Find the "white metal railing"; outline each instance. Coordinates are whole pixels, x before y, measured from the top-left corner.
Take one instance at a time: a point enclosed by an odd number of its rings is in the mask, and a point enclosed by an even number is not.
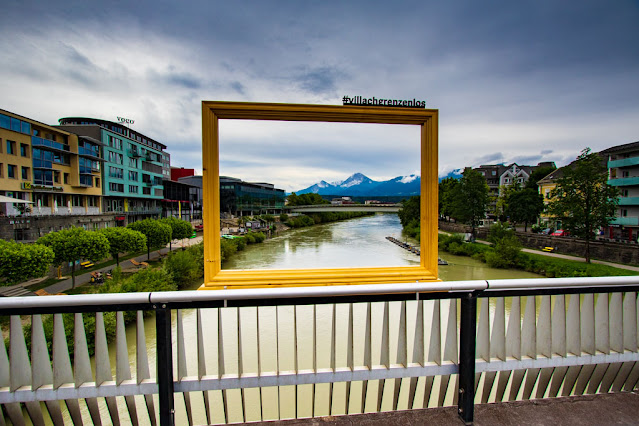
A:
[[[27,416],[33,424],[99,423],[166,424],[224,423],[458,405],[463,420],[472,421],[472,404],[480,403],[633,390],[639,381],[637,294],[639,277],[538,279],[210,291],[199,291],[12,298],[0,299],[0,315],[10,314],[10,348],[0,347],[0,403],[5,417],[15,424],[24,424]],[[107,343],[106,313],[115,311],[115,340]],[[86,335],[83,312],[95,312],[95,333]],[[149,325],[142,312],[155,310],[155,336],[148,336]],[[31,339],[26,339],[20,314],[31,316]],[[135,311],[135,330],[125,328],[125,311]],[[53,316],[51,351],[46,341],[44,325]],[[64,324],[63,312],[74,312],[72,336],[66,337],[71,324]],[[95,352],[92,362],[86,338],[94,342]],[[72,339],[73,357],[68,351],[67,338]]]

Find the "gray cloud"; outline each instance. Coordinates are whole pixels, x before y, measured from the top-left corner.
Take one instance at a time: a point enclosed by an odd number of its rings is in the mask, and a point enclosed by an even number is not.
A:
[[[293,0],[253,2],[147,2],[51,0],[44,9],[37,0],[26,0],[4,4],[0,22],[0,89],[3,96],[2,108],[52,124],[62,116],[86,115],[109,119],[124,113],[136,118],[136,129],[168,145],[176,166],[194,167],[201,157],[201,100],[217,100],[340,104],[340,96],[346,94],[392,98],[421,98],[440,111],[439,163],[442,170],[501,162],[572,161],[586,145],[594,150],[638,140],[639,88],[639,8],[634,0],[562,2],[544,0],[511,2],[491,0],[482,3],[405,1],[400,7],[389,2],[301,3]],[[260,157],[246,158],[255,168],[276,159],[285,165],[296,164],[312,173],[327,173],[343,178],[356,171],[388,169],[391,175],[413,172],[403,161],[414,160],[415,152],[388,141],[388,135],[370,134],[363,145],[352,144],[353,139],[339,137],[341,130],[327,130],[297,142],[285,134],[280,141],[251,140],[250,149]],[[265,180],[277,178],[275,171],[261,168]],[[332,134],[344,145],[321,143]]]

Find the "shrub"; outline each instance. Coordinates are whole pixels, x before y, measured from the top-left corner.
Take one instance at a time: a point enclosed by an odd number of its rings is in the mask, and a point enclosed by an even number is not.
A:
[[[511,236],[504,237],[495,242],[494,250],[486,253],[485,256],[486,262],[490,267],[499,268],[513,268],[518,266],[519,254],[520,254],[521,244],[515,236],[511,235]]]
[[[285,223],[289,218],[288,214],[282,213],[281,213],[279,217],[280,221],[280,222]]]
[[[179,289],[183,288],[193,283],[200,275],[199,267],[198,263],[192,253],[188,251],[178,251],[172,253],[165,261],[164,268],[175,286]]]
[[[491,225],[489,232],[488,241],[494,245],[500,240],[506,237],[510,237],[510,236],[514,235],[512,228],[510,228],[508,224],[500,222]]]

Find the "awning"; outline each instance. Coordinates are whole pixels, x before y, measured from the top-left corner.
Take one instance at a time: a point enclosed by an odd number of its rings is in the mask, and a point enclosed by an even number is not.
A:
[[[19,199],[17,199],[1,195],[0,196],[0,203],[22,203],[27,204],[25,203],[32,204],[33,204],[33,202],[25,200]]]

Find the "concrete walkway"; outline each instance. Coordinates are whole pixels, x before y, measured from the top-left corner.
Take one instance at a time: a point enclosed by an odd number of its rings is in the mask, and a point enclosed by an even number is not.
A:
[[[537,400],[519,401],[475,405],[474,426],[508,426],[531,425],[569,426],[620,425],[639,425],[639,396],[634,392],[590,395]],[[310,419],[288,420],[249,423],[256,426],[343,426],[357,425],[370,426],[414,426],[421,425],[444,426],[464,424],[457,414],[457,406],[436,408],[341,416],[329,416]]]
[[[43,289],[48,293],[53,294],[62,293],[72,288],[72,278],[67,278]],[[90,282],[91,272],[100,272],[104,273],[113,269],[117,266],[111,265],[106,267],[98,269],[82,274],[76,276],[76,287]],[[169,247],[168,245],[164,248],[150,253],[150,259],[155,260],[165,255],[169,252]],[[142,268],[135,266],[130,260],[120,261],[120,267],[124,270],[133,268],[134,269]],[[195,238],[184,240],[184,247],[197,244],[203,240],[202,235]],[[134,258],[137,262],[147,261],[147,253]],[[172,249],[173,251],[181,249],[182,245],[181,241],[172,244]]]

